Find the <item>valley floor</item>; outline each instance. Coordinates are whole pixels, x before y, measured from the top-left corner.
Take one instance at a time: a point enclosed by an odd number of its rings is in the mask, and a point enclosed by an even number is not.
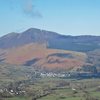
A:
[[[23,91],[24,89],[25,93],[16,95],[14,95],[7,97],[5,96],[3,99],[2,96],[0,100],[100,100],[100,79],[86,79],[82,80],[70,79],[52,78],[43,78],[39,79],[33,83],[32,82],[28,83],[26,81],[27,85],[26,84],[24,88],[23,86]]]

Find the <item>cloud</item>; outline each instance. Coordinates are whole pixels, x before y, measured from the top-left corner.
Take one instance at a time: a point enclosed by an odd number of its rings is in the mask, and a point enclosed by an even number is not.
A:
[[[42,14],[37,10],[35,4],[34,6],[34,1],[36,0],[26,0],[23,8],[23,12],[27,15],[31,17],[36,17],[41,18],[42,16]]]
[[[10,6],[11,11],[12,10],[16,8],[16,5],[14,4],[19,3],[17,4],[21,6],[20,7],[23,13],[28,16],[34,18],[42,18],[43,17],[40,11],[37,9],[35,3],[34,5],[35,0],[23,0],[20,2],[19,2],[16,0],[9,0]]]

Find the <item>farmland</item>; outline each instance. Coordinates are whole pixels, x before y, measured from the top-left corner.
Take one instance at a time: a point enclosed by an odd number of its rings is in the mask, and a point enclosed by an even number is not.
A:
[[[30,83],[26,82],[23,86],[23,90],[20,89],[20,91],[26,91],[23,93],[20,92],[20,93],[16,95],[17,94],[13,94],[7,97],[2,98],[2,100],[100,100],[100,80],[98,79],[86,79],[82,80],[70,79],[52,78],[42,78],[40,79],[40,78],[36,80],[38,81],[28,82]],[[15,92],[14,88],[11,88],[13,89],[13,92],[14,90]],[[19,91],[17,90],[16,90],[17,93]]]

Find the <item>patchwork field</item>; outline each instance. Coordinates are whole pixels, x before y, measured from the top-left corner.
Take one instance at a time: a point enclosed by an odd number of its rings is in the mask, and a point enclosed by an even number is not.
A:
[[[100,100],[100,81],[99,79],[95,79],[79,80],[64,79],[54,78],[43,78],[36,81],[38,82],[34,82],[34,84],[31,84],[33,83],[26,85],[27,86],[23,89],[27,92],[25,94],[19,95],[14,96],[14,95],[8,98],[3,99],[2,97],[2,100]]]

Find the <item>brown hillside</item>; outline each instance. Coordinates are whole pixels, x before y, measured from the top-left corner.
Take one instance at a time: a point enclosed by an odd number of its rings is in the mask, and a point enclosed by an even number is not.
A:
[[[46,48],[45,44],[39,45],[41,44],[32,43],[30,44],[28,44],[20,47],[8,49],[5,50],[1,49],[0,52],[0,61],[3,62],[11,64],[23,65],[24,63],[24,65],[33,66],[44,68],[51,69],[58,68],[62,68],[67,69],[75,67],[80,67],[84,65],[85,63],[85,61],[87,57],[85,53],[70,51],[61,50],[53,49]]]

